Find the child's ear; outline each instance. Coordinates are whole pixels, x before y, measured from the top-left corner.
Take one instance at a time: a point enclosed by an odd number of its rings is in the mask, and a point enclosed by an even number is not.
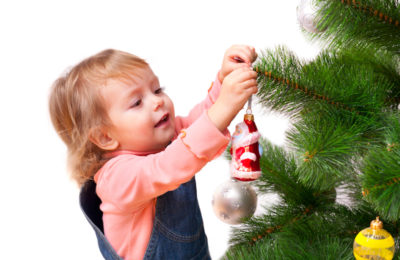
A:
[[[119,146],[119,142],[115,139],[110,136],[106,130],[101,127],[94,127],[96,128],[92,128],[89,132],[89,140],[92,142],[101,149],[110,151],[114,150]]]

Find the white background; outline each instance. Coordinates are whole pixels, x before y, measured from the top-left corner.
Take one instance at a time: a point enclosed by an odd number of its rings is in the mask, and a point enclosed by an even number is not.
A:
[[[101,259],[94,233],[82,215],[78,203],[78,188],[68,177],[65,164],[66,148],[56,134],[49,120],[47,104],[50,85],[66,68],[75,64],[81,60],[106,48],[115,48],[136,54],[149,62],[175,104],[176,114],[185,115],[195,103],[203,99],[220,66],[224,52],[230,45],[238,43],[255,46],[257,52],[280,45],[286,45],[301,57],[310,58],[317,53],[318,47],[312,44],[304,37],[297,22],[296,11],[299,1],[293,0],[273,0],[155,1],[78,1],[74,0],[62,1],[15,1],[0,2],[0,116],[1,120],[0,165],[0,236],[1,259]],[[230,226],[218,220],[212,211],[211,200],[215,188],[229,177],[227,160],[221,158],[210,163],[197,175],[199,196],[212,257],[217,260],[227,249]],[[282,145],[284,141],[284,132],[288,124],[287,120],[282,116],[256,110],[255,117],[260,131],[275,144]],[[261,199],[261,204],[267,204],[276,198],[272,196]],[[239,115],[229,129],[243,118]]]

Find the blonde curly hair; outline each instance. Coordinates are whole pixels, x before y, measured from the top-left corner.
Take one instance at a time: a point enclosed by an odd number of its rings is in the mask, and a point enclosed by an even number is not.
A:
[[[108,79],[119,80],[122,82],[132,81],[133,77],[138,75],[139,71],[149,66],[144,60],[132,54],[112,49],[108,49],[103,51],[84,60],[75,66],[65,75],[57,79],[52,85],[49,100],[49,108],[51,120],[58,134],[68,148],[67,163],[72,178],[81,186],[88,180],[93,178],[95,174],[102,166],[105,162],[101,155],[105,152],[89,140],[89,132],[93,127],[110,125],[110,120],[104,108],[104,100],[99,91],[102,87],[106,87]]]

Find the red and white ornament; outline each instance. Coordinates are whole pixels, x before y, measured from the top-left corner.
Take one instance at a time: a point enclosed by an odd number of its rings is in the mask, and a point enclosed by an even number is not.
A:
[[[231,175],[234,178],[241,181],[251,181],[255,180],[259,178],[261,174],[260,165],[260,147],[258,141],[260,137],[258,130],[254,121],[254,116],[250,113],[246,113],[244,116],[244,121],[236,125],[236,129],[232,136],[231,143],[231,150],[230,150],[232,157],[230,169]]]

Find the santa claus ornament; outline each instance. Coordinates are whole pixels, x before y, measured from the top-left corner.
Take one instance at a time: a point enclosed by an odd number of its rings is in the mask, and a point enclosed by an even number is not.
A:
[[[248,110],[244,117],[244,121],[236,125],[236,128],[231,140],[231,153],[232,157],[230,170],[232,177],[240,181],[252,181],[258,179],[261,175],[259,158],[260,160],[260,147],[258,142],[260,135],[258,131],[255,123],[253,114]]]
[[[253,215],[256,209],[257,203],[257,194],[248,182],[253,181],[259,178],[261,174],[260,165],[260,160],[261,150],[258,142],[260,135],[257,129],[251,109],[251,97],[248,103],[248,107],[243,121],[237,125],[231,139],[231,148],[230,152],[232,156],[230,167],[230,171],[232,179],[220,185],[214,193],[212,201],[212,206],[217,217],[222,221],[229,224],[239,224]]]

